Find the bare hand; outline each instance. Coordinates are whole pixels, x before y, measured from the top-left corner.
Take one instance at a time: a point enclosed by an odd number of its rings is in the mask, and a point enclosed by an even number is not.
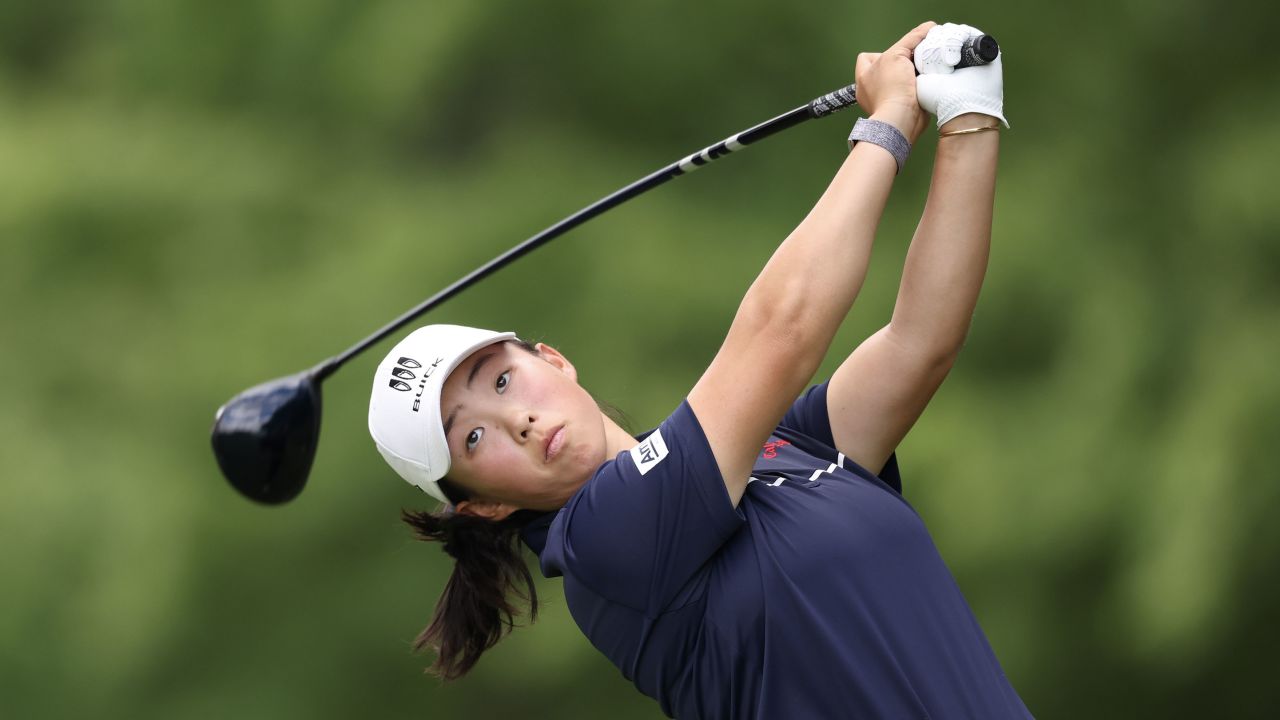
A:
[[[916,94],[915,68],[912,59],[914,49],[937,23],[930,21],[918,26],[882,53],[860,53],[857,58],[855,73],[858,102],[870,117],[895,125],[905,136],[913,144],[927,125],[928,115],[920,108]]]

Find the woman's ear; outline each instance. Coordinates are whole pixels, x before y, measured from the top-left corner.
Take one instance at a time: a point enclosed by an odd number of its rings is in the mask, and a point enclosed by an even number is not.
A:
[[[478,517],[495,522],[503,520],[520,508],[504,503],[469,500],[465,500],[454,506],[455,513],[474,517]]]
[[[576,369],[570,361],[562,354],[554,348],[544,343],[536,343],[535,348],[541,357],[548,362],[559,369],[571,379],[577,382],[577,376]]]

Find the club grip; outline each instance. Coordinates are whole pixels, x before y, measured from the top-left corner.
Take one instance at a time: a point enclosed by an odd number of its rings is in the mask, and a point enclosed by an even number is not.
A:
[[[986,34],[966,39],[961,48],[961,57],[955,69],[988,64],[992,62],[998,57],[1000,50],[998,43],[992,36]]]
[[[854,83],[815,99],[809,103],[809,117],[817,118],[826,116],[856,104],[856,91]]]

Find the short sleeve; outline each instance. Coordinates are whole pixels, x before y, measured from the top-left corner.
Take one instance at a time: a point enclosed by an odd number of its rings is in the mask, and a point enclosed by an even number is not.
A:
[[[780,425],[799,432],[834,448],[835,444],[829,418],[827,400],[828,381],[811,387],[807,390],[794,402],[781,421]]]
[[[785,415],[779,425],[807,436],[837,451],[831,427],[827,401],[827,393],[829,381],[810,387],[795,401]],[[901,496],[902,485],[896,452],[893,452],[881,469],[868,468]]]
[[[631,450],[604,464],[587,484],[560,510],[549,530],[541,558],[544,574],[569,576],[606,599],[652,616],[662,611],[697,572],[741,526],[745,517],[733,506],[703,430],[687,401]]]

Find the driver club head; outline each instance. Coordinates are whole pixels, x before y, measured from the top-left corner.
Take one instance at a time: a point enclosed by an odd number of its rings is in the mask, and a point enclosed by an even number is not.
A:
[[[320,437],[321,397],[319,382],[310,370],[260,384],[235,396],[217,411],[211,438],[218,464],[225,477],[244,496],[265,504],[281,504],[294,498],[304,488]]]

